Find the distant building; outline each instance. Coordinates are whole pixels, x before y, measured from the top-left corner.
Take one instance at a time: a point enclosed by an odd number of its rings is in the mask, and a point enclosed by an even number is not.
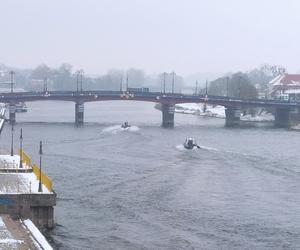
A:
[[[271,97],[278,99],[291,100],[300,100],[300,74],[289,74],[285,73],[279,75],[273,79],[269,82],[269,86],[271,87]]]

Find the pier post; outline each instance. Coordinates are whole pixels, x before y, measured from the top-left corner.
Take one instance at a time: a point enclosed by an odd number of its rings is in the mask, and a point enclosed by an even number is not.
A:
[[[14,124],[16,121],[16,107],[14,103],[10,103],[9,106],[9,119],[11,124]]]
[[[225,125],[227,127],[232,127],[240,125],[240,122],[241,110],[237,108],[227,107],[225,109],[225,114],[226,118]]]
[[[174,126],[174,121],[175,105],[171,104],[162,104],[162,110],[161,108],[162,114],[162,127],[169,128],[175,127]]]
[[[76,102],[75,105],[75,123],[77,126],[82,125],[83,125],[84,121],[84,102]]]
[[[275,119],[274,123],[275,127],[282,128],[289,128],[291,125],[291,110],[288,108],[276,108],[275,111]]]

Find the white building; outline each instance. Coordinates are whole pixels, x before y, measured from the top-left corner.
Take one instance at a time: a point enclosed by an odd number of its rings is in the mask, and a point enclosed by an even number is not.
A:
[[[290,99],[295,100],[300,100],[300,74],[289,74],[285,73],[279,75],[273,79],[269,82],[269,86],[271,87],[271,96],[275,98],[285,99],[286,100]]]

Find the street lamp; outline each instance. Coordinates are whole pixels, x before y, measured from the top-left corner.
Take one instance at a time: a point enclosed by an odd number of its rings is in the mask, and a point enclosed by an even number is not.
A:
[[[123,76],[121,76],[120,81],[120,92],[122,92],[123,88]]]
[[[76,80],[77,88],[76,89],[78,94],[79,90],[79,78],[80,72],[78,69],[75,73],[76,75]]]
[[[13,142],[14,140],[14,125],[15,124],[11,123],[11,156],[14,156],[14,152],[13,148],[14,148]]]
[[[163,91],[164,95],[166,91],[166,74],[168,73],[164,72],[163,75]]]
[[[46,76],[44,79],[44,91],[46,94],[47,90],[47,80],[48,80]]]
[[[83,77],[84,71],[82,70],[80,70],[80,90],[82,93],[83,89]]]
[[[14,76],[15,72],[11,70],[9,73],[11,78],[11,84],[10,82],[11,88],[11,93],[13,93],[14,78]]]
[[[226,95],[228,98],[229,90],[229,77],[226,77],[226,86],[227,84],[226,89]]]
[[[20,130],[20,159],[19,168],[23,168],[23,150],[22,148],[23,144],[22,146],[23,142],[22,144],[23,141],[22,128]]]
[[[196,81],[195,95],[197,95],[198,91],[198,81]]]
[[[241,89],[241,84],[240,86],[241,83],[240,82],[242,78],[243,77],[239,76],[238,85],[238,96],[240,99]]]
[[[43,155],[42,148],[42,141],[40,141],[39,155],[40,157],[40,165],[39,163],[40,167],[39,165],[40,168],[39,171],[40,169],[39,174],[39,183],[38,192],[43,192],[42,185],[42,153]]]
[[[173,70],[172,75],[172,95],[174,93],[174,89],[175,77],[175,73]]]

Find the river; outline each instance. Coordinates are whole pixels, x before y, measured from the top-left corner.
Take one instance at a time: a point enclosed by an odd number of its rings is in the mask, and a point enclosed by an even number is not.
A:
[[[223,119],[209,118],[180,114],[175,114],[175,129],[161,129],[161,113],[153,108],[153,103],[115,101],[85,104],[85,126],[80,128],[74,126],[74,104],[66,102],[41,102],[27,103],[29,113],[17,114],[15,141],[17,151],[19,129],[23,127],[24,149],[38,162],[38,141],[43,140],[44,148],[43,166],[45,171],[53,180],[58,197],[55,212],[56,228],[50,233],[57,249],[215,249],[300,249],[300,133],[283,129],[274,129],[270,123],[260,125],[254,124],[232,129],[225,128]],[[1,152],[10,152],[10,129],[7,124],[1,135],[0,146]],[[189,151],[182,149],[181,145],[186,137],[195,137],[202,149]],[[122,131],[116,126],[126,120],[136,127],[128,131]]]

